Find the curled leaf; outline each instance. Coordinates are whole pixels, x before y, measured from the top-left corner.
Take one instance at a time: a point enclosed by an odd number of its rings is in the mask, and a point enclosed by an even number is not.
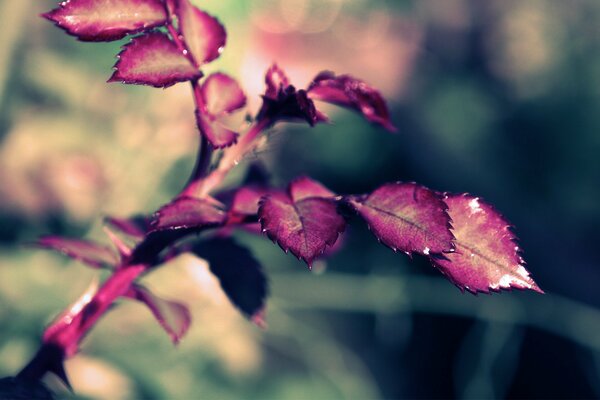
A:
[[[159,0],[68,0],[60,3],[59,7],[42,16],[53,22],[68,33],[83,41],[110,41],[120,39],[128,35],[163,25],[167,22],[167,14],[164,4]]]
[[[465,194],[460,195],[447,195],[445,199],[451,219],[455,237],[456,251],[438,258],[432,258],[433,263],[454,283],[461,289],[465,289],[474,293],[481,292],[497,291],[510,288],[529,289],[543,293],[530,276],[520,255],[520,248],[515,244],[516,239],[507,221],[495,210],[489,205],[478,198]]]
[[[308,97],[312,99],[324,101],[353,109],[360,112],[368,121],[379,124],[390,131],[395,131],[396,129],[391,122],[389,112],[385,101],[379,92],[362,81],[349,75],[341,75],[337,76],[333,73],[329,71],[324,71],[317,75],[307,89]]]
[[[310,266],[315,258],[324,252],[325,248],[334,244],[340,233],[344,231],[346,223],[343,217],[337,211],[337,205],[332,193],[320,184],[307,178],[302,178],[291,183],[288,188],[287,192],[274,192],[264,198],[260,203],[258,214],[262,230],[285,251],[290,251],[297,257],[303,260]]]
[[[268,282],[260,264],[248,249],[238,244],[232,239],[219,238],[201,242],[193,247],[192,252],[208,262],[210,270],[219,280],[223,290],[234,305],[238,308],[248,317],[253,319],[265,308],[265,301],[268,291]]]
[[[176,83],[200,78],[202,74],[177,47],[166,34],[158,32],[152,32],[132,39],[128,44],[124,45],[118,56],[119,60],[114,66],[115,70],[108,82],[121,82],[129,84],[139,84],[157,87],[168,87]]]
[[[226,43],[226,32],[224,28],[217,19],[194,6],[187,0],[178,0],[176,10],[177,17],[179,22],[179,29],[186,43],[188,49],[198,65],[206,63],[218,58]]]
[[[316,109],[314,103],[307,95],[306,90],[298,90],[293,86],[289,84],[289,81],[285,74],[277,65],[273,65],[268,70],[265,77],[266,89],[263,98],[263,104],[256,118],[258,120],[268,120],[272,124],[281,121],[306,121],[311,127],[318,123],[328,121],[327,117]]]
[[[47,249],[55,250],[71,258],[82,262],[94,268],[101,268],[114,267],[119,261],[119,257],[110,248],[90,241],[78,239],[74,239],[55,236],[46,236],[37,240],[34,245]]]
[[[163,299],[155,295],[148,289],[140,285],[136,285],[131,287],[125,295],[125,297],[139,301],[145,304],[150,310],[159,323],[171,338],[176,345],[186,333],[191,323],[191,314],[186,306],[178,302]]]
[[[188,197],[183,197],[177,199],[158,210],[152,223],[152,227],[154,231],[171,229],[194,228],[198,229],[210,226],[217,226],[223,224],[226,218],[226,213],[216,203],[216,201],[205,198],[200,199]]]
[[[397,183],[383,185],[367,196],[354,196],[349,199],[349,203],[367,223],[377,238],[384,244],[396,250],[427,255],[449,252],[453,250],[453,236],[450,230],[450,219],[447,212],[447,207],[438,194],[426,188],[413,183]]]

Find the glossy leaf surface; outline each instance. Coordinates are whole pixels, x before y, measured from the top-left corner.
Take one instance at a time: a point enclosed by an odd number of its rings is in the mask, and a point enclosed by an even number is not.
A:
[[[158,210],[152,223],[153,230],[177,229],[186,228],[200,228],[210,226],[216,226],[221,224],[225,221],[226,213],[217,205],[215,201],[212,201],[207,198],[200,199],[187,197],[177,199]]]
[[[445,200],[452,222],[455,237],[456,249],[455,253],[445,254],[445,258],[436,258],[432,259],[435,265],[452,281],[461,289],[466,289],[474,293],[496,291],[513,288],[526,289],[542,292],[530,276],[520,255],[520,250],[515,241],[516,239],[508,223],[498,212],[478,198],[467,195],[448,195]]]
[[[54,236],[46,236],[37,240],[34,244],[40,247],[57,251],[71,258],[75,259],[95,268],[114,267],[119,261],[119,257],[108,247],[97,244],[86,240],[66,238]]]
[[[192,80],[201,77],[202,73],[196,68],[191,63],[166,34],[155,32],[133,38],[128,44],[123,46],[122,50],[119,54],[119,59],[115,65],[115,70],[108,82],[121,82],[129,84],[140,84],[158,87],[167,87],[179,82]]]
[[[267,280],[260,264],[248,249],[238,244],[231,239],[210,239],[193,247],[193,253],[208,261],[211,272],[219,279],[222,288],[233,304],[242,311],[242,313],[251,318],[259,313],[264,309],[268,288]]]
[[[381,242],[395,250],[399,250],[409,253],[430,254],[448,252],[453,250],[453,236],[450,230],[450,219],[447,212],[447,208],[440,196],[428,189],[413,183],[390,183],[380,187],[370,194],[365,196],[355,196],[350,198],[349,203],[367,223],[369,227]]]
[[[127,35],[163,25],[167,22],[167,14],[164,4],[159,0],[68,0],[60,3],[59,7],[43,15],[68,33],[83,41],[110,41],[120,39]]]
[[[217,19],[194,6],[187,0],[178,0],[176,10],[179,23],[179,29],[184,38],[188,49],[199,66],[218,58],[226,42],[226,32],[224,28]]]
[[[131,287],[125,296],[132,299],[137,300],[143,303],[147,306],[159,323],[170,336],[173,343],[177,344],[186,333],[191,323],[191,314],[186,306],[177,302],[163,299],[155,295],[148,289],[140,285],[136,285]]]
[[[389,112],[385,101],[379,92],[364,82],[349,75],[342,75],[336,76],[333,72],[325,71],[317,75],[307,90],[309,98],[319,100],[351,108],[360,112],[368,121],[379,124],[391,131],[395,131],[396,129],[391,122]]]
[[[302,178],[291,183],[288,188],[287,192],[276,192],[267,196],[261,201],[258,213],[263,231],[285,251],[290,251],[297,257],[303,260],[310,266],[315,258],[323,253],[327,246],[332,246],[336,241],[340,233],[344,231],[346,223],[344,219],[337,211],[337,204],[331,192],[318,183],[307,178]]]

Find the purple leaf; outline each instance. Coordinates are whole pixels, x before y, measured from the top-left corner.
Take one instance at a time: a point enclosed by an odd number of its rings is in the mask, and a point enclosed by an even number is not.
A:
[[[464,194],[446,196],[445,201],[449,208],[448,211],[453,222],[453,231],[455,236],[456,249],[455,253],[445,254],[443,258],[432,258],[433,263],[452,281],[460,288],[473,292],[486,292],[512,288],[529,289],[543,293],[530,276],[520,255],[520,250],[515,242],[516,238],[512,232],[508,223],[498,212],[478,198]]]
[[[397,182],[383,185],[367,196],[354,196],[349,199],[349,203],[365,220],[377,238],[384,244],[395,250],[399,250],[409,253],[415,253],[427,255],[449,252],[453,250],[453,236],[450,230],[450,219],[447,213],[447,207],[438,194],[426,188],[413,183],[401,183]]]
[[[273,65],[267,72],[265,78],[266,86],[266,90],[263,96],[263,103],[256,118],[258,120],[262,120],[267,119],[272,124],[282,120],[285,121],[306,121],[311,127],[317,123],[329,121],[327,117],[316,109],[314,103],[307,95],[306,90],[296,90],[294,86],[288,84],[288,80],[284,73],[277,65]]]
[[[362,81],[348,75],[344,75],[336,76],[333,72],[325,71],[317,75],[307,90],[309,98],[323,101],[351,108],[361,112],[364,117],[371,122],[376,123],[381,125],[390,131],[395,131],[396,129],[391,122],[388,109],[385,101],[380,93]]]
[[[306,178],[300,178],[289,185],[287,192],[275,192],[267,196],[261,201],[258,214],[263,231],[285,251],[290,250],[294,255],[303,260],[310,266],[315,257],[323,253],[327,246],[332,246],[336,241],[340,233],[344,231],[346,223],[343,217],[338,214],[336,201],[332,198],[333,194],[318,183]]]
[[[158,32],[154,32],[133,38],[130,42],[122,47],[122,51],[118,55],[119,59],[114,66],[115,70],[108,82],[121,82],[129,84],[140,84],[158,87],[167,87],[179,82],[192,80],[200,78],[202,74],[198,69],[194,67],[184,54],[178,49],[176,44],[170,40],[167,35]]]
[[[238,244],[231,239],[218,238],[202,242],[193,247],[193,253],[206,260],[209,264],[210,270],[219,280],[222,288],[233,304],[237,307],[249,318],[253,318],[264,309],[268,288],[267,280],[259,263],[248,249]]]
[[[218,205],[216,201],[205,198],[200,199],[188,197],[179,198],[164,206],[156,212],[152,225],[154,231],[169,229],[195,228],[197,229],[205,227],[222,225],[225,222],[226,214]]]
[[[198,127],[201,132],[210,142],[216,148],[223,148],[231,145],[236,142],[238,134],[227,128],[223,123],[223,118],[230,113],[235,111],[244,106],[246,102],[246,98],[244,94],[236,80],[223,73],[216,73],[209,76],[202,85],[200,91],[203,102],[203,109],[200,111],[196,111],[196,115]]]
[[[68,0],[60,3],[59,7],[43,15],[68,33],[83,41],[110,41],[120,39],[127,35],[163,25],[167,22],[167,14],[164,4],[159,0]]]
[[[188,0],[178,0],[176,11],[179,24],[179,30],[185,41],[188,49],[198,65],[206,63],[218,58],[226,42],[226,32],[224,28],[217,19],[193,6]]]
[[[202,84],[201,91],[204,102],[206,112],[211,116],[215,117],[235,111],[245,106],[246,102],[246,97],[239,84],[235,79],[223,73],[214,73],[207,77]]]
[[[265,187],[252,185],[242,187],[235,192],[229,212],[236,215],[247,216],[255,215],[258,213],[259,203],[262,197],[263,197],[275,191],[272,189]]]
[[[186,333],[191,323],[191,316],[187,307],[180,303],[173,301],[163,299],[155,295],[148,289],[140,285],[135,285],[130,288],[125,297],[137,300],[147,305],[150,310],[159,323],[169,335],[176,345]]]
[[[142,239],[150,229],[150,220],[146,216],[142,215],[138,215],[130,218],[106,217],[105,222],[120,232],[124,234],[132,237],[136,239]]]
[[[52,236],[46,236],[37,240],[34,244],[42,248],[54,250],[59,252],[71,258],[82,262],[94,268],[98,268],[113,267],[119,263],[119,257],[108,247],[100,245],[90,241]]]

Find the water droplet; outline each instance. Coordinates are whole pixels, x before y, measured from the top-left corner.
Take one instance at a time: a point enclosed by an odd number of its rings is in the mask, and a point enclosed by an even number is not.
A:
[[[425,247],[425,250],[424,248],[423,252],[425,255],[429,255],[430,253],[430,249],[429,247]]]

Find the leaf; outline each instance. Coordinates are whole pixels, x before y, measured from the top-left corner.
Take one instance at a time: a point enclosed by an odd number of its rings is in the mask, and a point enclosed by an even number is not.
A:
[[[207,261],[211,271],[219,280],[223,290],[234,305],[249,318],[253,318],[261,313],[265,306],[265,301],[268,291],[268,282],[260,264],[248,249],[238,244],[230,238],[217,238],[202,242],[192,248],[193,253]]]
[[[334,194],[318,183],[307,178],[300,178],[289,185],[287,192],[275,192],[265,197],[260,203],[258,214],[262,230],[285,251],[289,250],[297,257],[303,260],[310,266],[315,257],[323,253],[327,246],[332,246],[336,241],[340,233],[344,231],[346,223],[343,217],[338,214],[336,201],[332,198]]]
[[[205,79],[201,87],[201,91],[205,106],[205,110],[210,115],[215,117],[233,112],[245,106],[246,102],[246,97],[239,84],[234,78],[222,73],[213,73]]]
[[[349,198],[349,203],[367,223],[377,238],[384,244],[396,250],[427,255],[449,252],[453,250],[453,236],[450,230],[450,219],[447,213],[447,207],[438,194],[426,188],[413,183],[403,183],[397,182],[383,185],[367,196],[353,196]]]
[[[220,225],[224,223],[227,214],[216,204],[216,200],[210,200],[207,198],[200,199],[188,197],[183,197],[177,199],[158,210],[152,223],[152,227],[154,231],[170,229],[193,228],[200,228]]]
[[[150,227],[150,220],[146,216],[142,215],[137,215],[129,218],[109,217],[105,217],[105,222],[122,233],[137,239],[143,238]]]
[[[113,267],[119,263],[119,257],[108,247],[84,240],[66,238],[55,236],[46,236],[37,240],[34,244],[42,248],[54,250],[59,252],[69,257],[82,262],[94,268],[98,268]]]
[[[445,254],[443,258],[432,258],[433,263],[454,283],[460,288],[474,293],[481,292],[497,291],[510,288],[529,289],[542,293],[542,291],[532,279],[527,271],[509,224],[498,212],[478,198],[465,194],[460,195],[447,195],[445,201],[449,208],[448,211],[453,222],[453,231],[455,236],[456,249],[455,253]]]
[[[202,135],[207,138],[210,143],[213,147],[218,149],[225,148],[234,144],[237,142],[238,134],[225,126],[218,120],[211,119],[210,117],[203,113],[196,111],[197,126]]]
[[[70,0],[61,2],[59,7],[42,16],[53,22],[68,33],[83,41],[110,41],[120,39],[128,35],[163,25],[167,22],[167,14],[164,4],[159,0]]]
[[[258,120],[268,120],[271,125],[279,121],[306,121],[311,127],[318,123],[328,121],[327,117],[316,109],[314,103],[307,95],[306,90],[296,90],[294,86],[288,84],[288,80],[284,73],[277,65],[273,65],[267,72],[265,77],[266,87],[265,93],[263,96],[263,103],[256,118]]]
[[[261,198],[273,192],[273,189],[261,186],[253,185],[250,185],[239,188],[235,193],[229,210],[230,214],[234,214],[246,216],[256,215],[258,213],[259,203]]]
[[[158,87],[168,87],[176,83],[200,78],[202,74],[198,69],[194,67],[184,54],[178,49],[176,44],[170,40],[166,34],[155,32],[133,38],[130,42],[122,47],[122,51],[118,55],[119,59],[114,66],[115,70],[108,82],[120,82],[130,84],[140,84]]]
[[[198,65],[206,63],[218,58],[226,43],[226,33],[225,29],[216,18],[200,10],[194,6],[187,0],[178,0],[176,12],[179,23],[179,31],[182,34],[188,49]]]
[[[364,82],[349,75],[344,75],[336,76],[333,72],[325,71],[317,75],[307,89],[308,95],[311,99],[319,100],[351,108],[360,112],[368,121],[379,124],[390,131],[395,131],[396,129],[391,122],[388,109],[385,101],[378,91],[368,85]]]
[[[148,289],[140,285],[133,285],[124,296],[139,301],[145,304],[150,310],[159,323],[169,335],[174,344],[178,343],[186,333],[191,323],[191,314],[186,306],[178,302],[163,299],[155,295]]]

